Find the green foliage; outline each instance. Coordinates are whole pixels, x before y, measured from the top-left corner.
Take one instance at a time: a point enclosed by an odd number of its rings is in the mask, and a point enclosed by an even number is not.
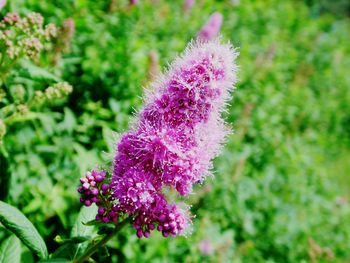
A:
[[[42,238],[36,229],[30,221],[16,208],[5,203],[0,200],[0,221],[5,227],[11,231],[30,249],[41,258],[48,258],[48,253],[47,248]],[[17,241],[12,240],[10,244]]]
[[[6,89],[0,95],[0,135],[3,140],[0,157],[0,198],[17,207],[32,221],[45,240],[51,257],[71,259],[89,245],[83,237],[91,237],[94,241],[97,234],[93,227],[82,225],[92,219],[92,210],[84,209],[78,214],[80,206],[76,189],[79,177],[99,163],[110,164],[110,153],[114,151],[114,131],[119,133],[126,130],[132,114],[141,107],[142,87],[149,84],[150,52],[156,52],[161,69],[177,55],[196,34],[211,13],[218,10],[224,17],[222,36],[239,48],[239,82],[225,117],[235,131],[229,136],[223,154],[215,162],[215,177],[196,189],[196,193],[187,202],[193,204],[193,233],[187,238],[166,239],[155,233],[148,239],[139,240],[132,229],[125,229],[108,244],[109,253],[102,251],[93,257],[99,262],[348,262],[350,258],[349,160],[350,156],[350,76],[350,37],[349,4],[345,1],[281,1],[277,0],[235,1],[197,1],[189,13],[184,15],[182,11],[182,1],[140,1],[135,7],[129,7],[127,1],[65,1],[11,0],[1,12],[1,17],[9,10],[25,15],[32,11],[39,12],[45,17],[45,21],[61,25],[70,17],[75,21],[75,33],[68,46],[57,58],[51,51],[44,52],[37,61],[19,60],[6,79]],[[47,88],[61,81],[68,81],[74,88],[67,101],[63,98],[38,105],[31,102],[38,90],[45,94]],[[8,232],[0,228],[0,241],[7,242]],[[53,240],[58,234],[61,239],[58,243]],[[29,105],[27,113],[21,105]],[[203,246],[207,246],[208,253],[204,253]],[[14,114],[13,120],[6,119]]]
[[[94,219],[96,215],[97,211],[97,207],[96,206],[92,206],[90,207],[82,207],[82,208],[71,231],[71,238],[73,238],[85,236],[91,237],[94,233],[94,228],[91,226],[89,226],[83,224]],[[75,259],[79,257],[86,249],[88,245],[86,241],[85,243],[81,243],[76,245],[76,250],[74,254],[73,255],[73,259]]]
[[[9,237],[4,241],[3,242],[0,247],[0,262],[7,263],[19,263],[21,258],[21,251],[20,242],[16,236],[12,235]]]
[[[71,262],[63,258],[53,258],[55,259],[41,260],[37,263],[66,263]]]

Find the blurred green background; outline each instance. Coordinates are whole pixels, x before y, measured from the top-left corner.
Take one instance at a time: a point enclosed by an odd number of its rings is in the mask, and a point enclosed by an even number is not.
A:
[[[62,1],[10,0],[1,12],[1,17],[8,11],[14,11],[24,15],[31,11],[40,12],[48,22],[61,25],[65,19],[72,18],[75,24],[75,32],[69,49],[54,66],[43,59],[37,63],[71,84],[74,90],[67,100],[59,105],[45,108],[38,119],[15,123],[9,127],[3,141],[9,155],[1,159],[1,191],[2,199],[19,208],[34,224],[47,241],[50,252],[59,247],[53,240],[56,235],[67,236],[81,206],[76,188],[80,178],[87,170],[108,162],[110,158],[108,153],[113,151],[113,133],[126,131],[132,114],[141,107],[143,89],[150,81],[149,72],[157,59],[161,70],[174,59],[197,33],[213,12],[221,12],[224,18],[221,32],[224,40],[230,40],[239,50],[239,80],[225,119],[236,131],[229,136],[222,155],[215,160],[215,177],[207,179],[204,186],[198,186],[186,202],[192,203],[193,229],[191,236],[164,239],[159,233],[154,232],[149,239],[138,239],[131,227],[123,230],[110,244],[110,257],[102,262],[350,262],[350,60],[350,1],[312,0],[250,0],[220,1],[198,0],[187,14],[183,14],[183,1],[143,0],[131,7],[127,1],[68,0]],[[23,262],[35,261],[29,252],[24,252]],[[0,227],[0,242],[10,234]]]

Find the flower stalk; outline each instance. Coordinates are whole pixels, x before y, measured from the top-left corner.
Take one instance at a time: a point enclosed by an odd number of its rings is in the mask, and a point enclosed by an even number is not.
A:
[[[112,238],[125,226],[129,223],[131,219],[128,217],[119,223],[115,225],[115,228],[111,232],[106,235],[99,241],[95,244],[90,247],[79,259],[73,261],[73,263],[82,263],[88,260],[98,249],[106,244]]]

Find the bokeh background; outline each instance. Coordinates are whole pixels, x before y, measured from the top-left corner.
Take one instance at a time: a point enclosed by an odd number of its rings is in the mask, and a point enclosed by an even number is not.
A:
[[[350,2],[345,0],[224,0],[220,1],[198,0],[188,12],[184,14],[183,1],[143,0],[131,7],[128,1],[48,0],[10,0],[1,12],[1,17],[11,10],[23,15],[33,11],[41,13],[47,23],[63,24],[66,19],[73,19],[75,30],[68,48],[53,65],[43,58],[36,63],[73,85],[73,93],[63,102],[45,108],[37,119],[14,123],[8,127],[2,143],[9,155],[1,158],[1,198],[20,209],[34,224],[45,239],[51,253],[59,246],[54,240],[56,235],[67,237],[81,207],[76,189],[80,178],[87,170],[110,161],[109,153],[113,151],[113,133],[126,131],[131,117],[141,106],[143,90],[152,79],[152,73],[162,70],[185,48],[214,11],[223,14],[222,39],[231,41],[239,51],[239,81],[225,117],[235,131],[227,139],[227,143],[221,156],[215,160],[214,177],[197,187],[187,202],[192,204],[193,230],[189,237],[165,238],[155,231],[149,239],[138,239],[131,227],[124,229],[110,244],[110,257],[100,262],[350,262],[350,47]],[[25,250],[22,261],[27,263],[36,260]],[[0,243],[9,233],[0,227]],[[28,82],[31,90],[44,87]]]

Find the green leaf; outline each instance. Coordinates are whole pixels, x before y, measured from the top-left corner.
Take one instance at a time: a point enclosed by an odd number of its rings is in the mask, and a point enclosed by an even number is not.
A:
[[[78,237],[73,237],[69,240],[67,240],[67,243],[73,243],[77,244],[82,243],[89,240],[90,239],[92,238],[89,236],[76,236]]]
[[[100,227],[99,226],[98,233],[100,235],[108,234],[112,232],[113,232],[114,228],[115,230],[115,225],[109,224],[105,224],[107,225],[104,225]]]
[[[71,234],[71,238],[82,236],[92,236],[94,232],[94,228],[91,226],[84,225],[83,222],[87,222],[93,220],[95,217],[97,213],[97,207],[95,206],[87,207],[83,206],[81,210],[76,221],[74,226],[73,226]],[[76,253],[74,254],[74,258],[76,258],[87,248],[88,244],[87,242],[79,244],[76,247]]]
[[[71,236],[71,237],[84,236],[88,236],[92,234],[93,232],[93,228],[89,226],[84,225],[83,222],[85,222],[90,221],[94,219],[97,213],[97,208],[96,206],[92,206],[88,207],[83,206],[80,211],[80,212],[72,229]]]
[[[37,66],[29,61],[25,60],[21,60],[21,65],[24,69],[25,73],[23,73],[24,76],[29,79],[34,80],[49,80],[57,82],[61,81],[60,80],[59,78],[50,72],[43,68]]]
[[[27,219],[25,215],[16,208],[1,201],[0,202],[0,221],[5,227],[11,231],[31,250],[41,258],[48,258],[48,253],[47,248],[42,238],[32,223]]]
[[[52,258],[64,258],[67,260],[72,260],[77,250],[77,245],[69,243],[68,244],[64,244],[57,249],[52,255]]]
[[[10,237],[5,240],[2,244],[0,248],[0,262],[3,263],[18,263],[20,262],[21,252],[20,242],[16,236],[15,235],[11,235]]]
[[[37,263],[66,263],[71,262],[66,259],[62,258],[52,258],[54,259],[41,260]]]
[[[118,137],[120,137],[120,134],[119,134],[108,127],[107,126],[103,126],[102,128],[102,132],[103,138],[108,149],[108,153],[114,153],[115,149],[116,141],[118,141]]]
[[[107,224],[99,221],[97,221],[94,219],[92,220],[91,220],[87,222],[82,222],[83,225],[88,226],[101,226]]]

